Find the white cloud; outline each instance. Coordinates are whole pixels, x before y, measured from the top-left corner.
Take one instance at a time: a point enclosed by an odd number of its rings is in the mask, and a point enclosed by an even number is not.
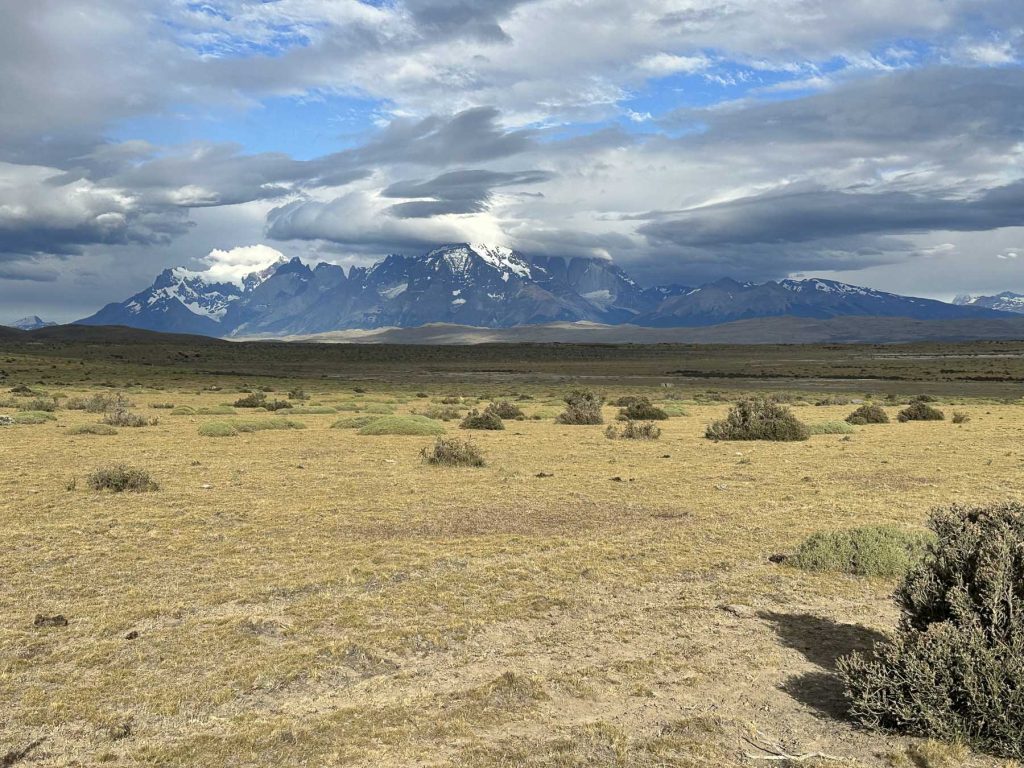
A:
[[[263,269],[285,258],[285,254],[274,248],[261,243],[248,246],[238,246],[228,250],[214,249],[198,260],[205,266],[208,277],[223,282],[238,282],[247,275]]]

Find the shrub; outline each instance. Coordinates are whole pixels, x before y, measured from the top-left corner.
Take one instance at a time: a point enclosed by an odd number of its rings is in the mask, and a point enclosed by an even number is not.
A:
[[[305,429],[306,425],[300,422],[288,419],[277,417],[272,418],[267,418],[243,421],[229,422],[237,431],[247,433],[269,430],[292,430]]]
[[[484,413],[492,413],[500,419],[524,419],[525,416],[521,408],[508,400],[502,400],[491,403],[486,409]]]
[[[172,403],[151,403],[149,408],[158,409],[169,410],[173,410],[176,406]]]
[[[846,421],[830,421],[809,425],[808,429],[812,435],[835,434],[851,434],[856,432],[854,426]]]
[[[262,392],[254,392],[244,397],[240,398],[234,402],[234,407],[241,408],[263,408],[266,403],[266,395]]]
[[[649,421],[658,420],[664,420],[668,418],[668,414],[663,410],[655,406],[645,397],[640,397],[634,399],[631,403],[621,409],[617,419],[622,420],[645,420]]]
[[[158,424],[158,420],[154,418],[151,419],[134,412],[120,408],[116,408],[105,414],[102,420],[103,424],[116,427],[131,427],[131,428],[148,426]]]
[[[381,403],[371,403],[360,409],[371,414],[392,414],[395,410],[388,405]]]
[[[912,402],[929,403],[933,403],[938,402],[939,398],[935,396],[928,394],[919,394],[912,399]]]
[[[647,398],[631,395],[622,396],[611,402],[611,404],[616,407],[622,408],[626,408],[642,400],[647,400]]]
[[[67,430],[67,434],[72,435],[113,435],[117,434],[117,430],[113,427],[106,424],[99,423],[97,424],[82,424],[71,427]]]
[[[111,468],[95,470],[88,478],[88,484],[94,490],[110,490],[114,492],[144,492],[155,491],[159,489],[158,484],[153,481],[147,471],[122,465],[118,465]]]
[[[461,418],[462,414],[460,409],[450,406],[443,406],[431,405],[416,413],[431,419],[445,421],[450,421]]]
[[[8,391],[16,396],[25,397],[29,397],[36,396],[38,393],[33,390],[25,384],[18,384]]]
[[[209,437],[226,437],[238,435],[238,431],[230,422],[210,421],[200,425],[198,432],[200,436]]]
[[[502,430],[505,428],[502,419],[494,413],[488,410],[481,413],[474,409],[467,414],[460,423],[459,427],[463,429],[486,430]]]
[[[341,429],[360,429],[378,420],[382,417],[369,415],[360,416],[345,418],[335,421],[330,428]]]
[[[799,441],[808,439],[810,434],[808,427],[798,420],[787,407],[763,398],[741,401],[731,409],[726,419],[714,422],[706,429],[706,437],[715,440],[748,440]]]
[[[843,573],[860,576],[891,577],[903,575],[924,556],[927,546],[935,538],[924,531],[913,531],[894,526],[880,525],[836,531],[814,533],[802,542],[795,553],[787,562],[806,571]]]
[[[171,415],[196,415],[196,409],[190,406],[178,406],[172,410]]]
[[[970,415],[964,412],[960,411],[955,411],[952,418],[952,422],[955,424],[963,424],[968,423],[971,419]]]
[[[889,418],[885,410],[881,406],[870,404],[860,406],[845,419],[848,423],[856,425],[877,424],[889,423]]]
[[[359,430],[359,434],[364,435],[436,435],[444,433],[444,427],[436,421],[422,416],[412,415],[394,415],[377,418]]]
[[[662,406],[662,410],[670,417],[685,417],[690,415],[688,411],[682,406],[678,404],[670,404],[672,403]]]
[[[594,425],[603,423],[603,418],[601,410],[603,403],[603,398],[590,391],[580,390],[575,390],[565,397],[566,409],[556,419],[557,423],[568,425]]]
[[[21,411],[10,416],[12,423],[24,425],[35,425],[56,420],[55,416],[49,412],[35,411]]]
[[[421,455],[426,463],[435,465],[481,467],[485,465],[485,461],[479,450],[472,442],[461,440],[457,438],[438,438],[433,447],[421,449]]]
[[[605,436],[611,439],[657,440],[661,434],[661,429],[652,422],[638,423],[634,421],[630,420],[623,426],[621,430],[612,425],[608,426],[605,431]]]
[[[262,407],[266,410],[272,412],[280,410],[294,408],[290,401],[276,399],[271,401],[265,401]]]
[[[197,415],[232,415],[236,413],[235,409],[229,405],[218,405],[214,406],[201,407],[197,409],[190,409],[190,412]],[[178,412],[176,408],[173,413]]]
[[[57,402],[51,398],[34,398],[36,399],[27,400],[18,404],[18,409],[24,411],[51,412],[56,411],[58,406]]]
[[[288,391],[288,398],[292,400],[305,401],[310,399],[310,396],[301,388],[296,388]]]
[[[918,401],[899,412],[897,419],[901,422],[916,421],[936,421],[943,420],[944,416],[943,412],[928,405],[924,402]]]
[[[68,398],[64,408],[71,410],[82,410],[92,413],[100,413],[117,408],[129,409],[135,405],[123,395],[119,393],[112,395],[98,393],[85,398],[79,397]]]
[[[839,659],[838,670],[852,702],[851,713],[864,724],[960,743],[1011,758],[1024,758],[1024,504],[1011,502],[987,507],[954,506],[934,511],[928,525],[938,535],[926,558],[908,574],[894,596],[902,615],[893,639],[876,645],[872,656],[856,654]]]
[[[321,415],[334,414],[337,412],[335,408],[327,406],[302,406],[292,412],[296,415]]]

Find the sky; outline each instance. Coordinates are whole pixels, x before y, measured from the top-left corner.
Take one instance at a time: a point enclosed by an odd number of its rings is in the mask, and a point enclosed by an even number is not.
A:
[[[0,323],[32,313],[66,323],[145,288],[164,267],[180,265],[231,276],[284,256],[348,265],[369,264],[389,253],[417,254],[441,243],[483,241],[533,254],[611,258],[643,284],[698,284],[725,276],[754,281],[814,275],[929,298],[1024,289],[1024,3],[1014,0],[213,0],[0,0]]]

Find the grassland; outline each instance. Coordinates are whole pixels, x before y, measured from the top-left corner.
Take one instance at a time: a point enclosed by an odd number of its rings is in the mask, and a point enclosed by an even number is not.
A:
[[[779,348],[741,368],[736,350],[576,350],[560,363],[551,351],[404,351],[392,358],[373,348],[320,348],[277,345],[64,345],[0,347],[0,415],[18,414],[14,386],[71,396],[121,391],[158,424],[103,434],[72,434],[101,416],[58,407],[53,420],[0,426],[0,586],[0,765],[353,766],[729,766],[785,764],[749,758],[821,752],[841,759],[804,760],[800,765],[915,766],[1007,766],[959,747],[861,731],[845,719],[842,693],[832,670],[837,656],[869,645],[895,622],[891,580],[805,572],[769,561],[816,531],[882,523],[917,529],[935,504],[1024,498],[1024,418],[1018,357],[981,357],[966,347],[861,349]],[[857,400],[872,392],[894,418],[903,396],[932,391],[941,409],[967,412],[971,421],[870,425],[797,443],[714,443],[702,435],[743,391],[794,389],[793,410],[810,425],[841,421],[855,404],[813,405],[844,390]],[[439,422],[448,437],[471,437],[488,461],[483,468],[431,467],[419,455],[435,438],[331,429],[340,418],[410,414],[446,400],[464,411],[500,397],[516,401],[528,417],[497,432],[459,430],[457,421]],[[656,441],[607,440],[601,426],[556,425],[561,395],[581,383],[612,397],[641,393],[673,413]],[[160,489],[145,493],[96,492],[84,480],[93,470],[123,464],[146,469]],[[277,414],[228,407],[246,390],[267,387],[274,399],[301,385],[311,399]],[[283,419],[303,423],[304,429],[260,429],[202,437],[203,424]],[[67,625],[36,626],[35,617],[59,616]],[[678,370],[725,374],[710,382]]]

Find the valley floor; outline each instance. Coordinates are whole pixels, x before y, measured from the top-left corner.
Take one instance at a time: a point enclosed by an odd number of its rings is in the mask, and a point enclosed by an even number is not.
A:
[[[920,526],[934,505],[1024,498],[1024,404],[978,399],[958,400],[970,423],[891,423],[789,444],[714,443],[703,438],[705,424],[727,412],[698,382],[644,392],[677,410],[656,442],[608,440],[599,426],[559,426],[552,419],[569,384],[356,384],[342,379],[298,381],[312,399],[284,414],[306,428],[201,438],[202,423],[283,415],[181,413],[231,404],[257,377],[150,381],[136,370],[122,383],[139,413],[160,418],[156,426],[120,429],[116,435],[71,435],[68,428],[97,421],[97,414],[61,409],[46,423],[0,427],[0,585],[0,765],[359,766],[737,766],[786,764],[769,757],[826,754],[801,765],[902,766],[1008,766],[948,745],[862,731],[849,721],[834,665],[838,656],[866,647],[894,626],[893,581],[810,574],[769,561],[814,531],[872,523]],[[488,462],[479,470],[430,467],[418,455],[431,437],[362,435],[330,425],[350,415],[418,410],[458,393],[469,399],[525,395],[526,421],[508,421],[504,431],[472,433]],[[145,468],[161,486],[157,492],[112,494],[88,489],[87,473],[119,462]],[[842,419],[854,406],[795,404],[796,414],[809,424]],[[38,382],[14,355],[7,358],[8,385]],[[60,391],[75,396],[114,389],[70,383]],[[33,626],[36,615],[65,615],[67,626]],[[612,397],[639,391],[618,385],[605,391]],[[466,437],[453,420],[443,425],[450,436]]]

